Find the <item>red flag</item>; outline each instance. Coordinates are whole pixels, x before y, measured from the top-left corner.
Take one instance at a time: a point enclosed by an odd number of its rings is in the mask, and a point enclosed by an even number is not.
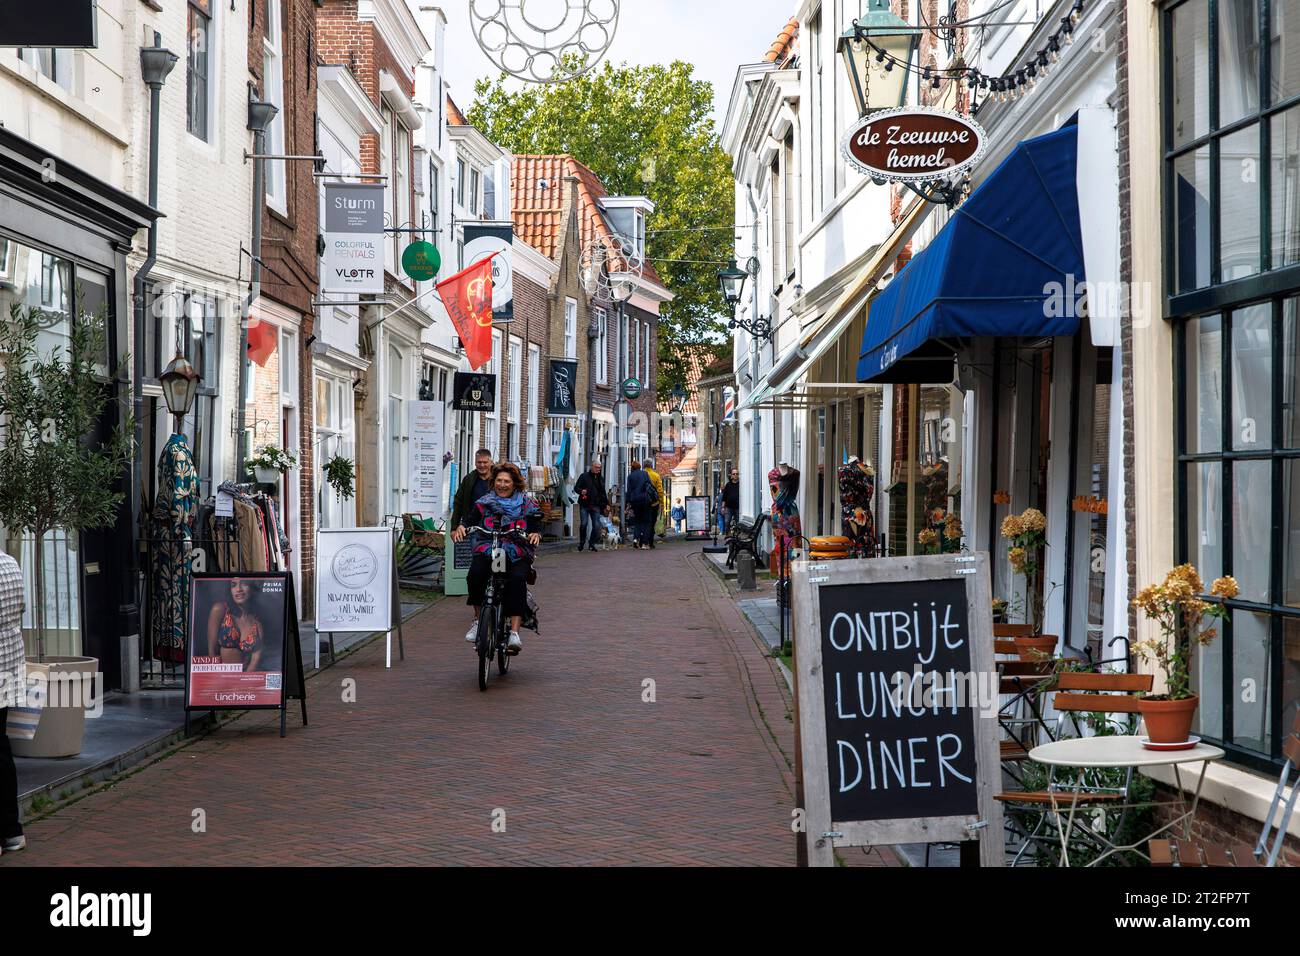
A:
[[[477,371],[490,361],[492,353],[491,329],[493,320],[492,305],[493,296],[492,263],[493,254],[475,263],[456,275],[437,285],[437,290],[452,320],[464,347],[471,369]]]
[[[258,319],[252,319],[249,323],[247,333],[248,353],[250,360],[259,366],[264,368],[269,360],[270,356],[275,352],[278,340],[278,331],[277,327],[268,322]]]

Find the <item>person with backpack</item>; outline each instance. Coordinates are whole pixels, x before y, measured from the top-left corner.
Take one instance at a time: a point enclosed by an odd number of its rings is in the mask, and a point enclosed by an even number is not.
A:
[[[661,533],[660,525],[663,512],[663,503],[664,493],[662,478],[654,469],[654,459],[646,458],[643,464],[643,469],[652,486],[652,499],[649,518],[650,531],[649,538],[649,545],[652,550],[656,545],[656,536]]]
[[[642,468],[641,463],[634,459],[627,479],[625,499],[632,510],[634,527],[633,544],[635,550],[650,547],[653,542],[652,508],[655,498],[655,492],[649,477]]]

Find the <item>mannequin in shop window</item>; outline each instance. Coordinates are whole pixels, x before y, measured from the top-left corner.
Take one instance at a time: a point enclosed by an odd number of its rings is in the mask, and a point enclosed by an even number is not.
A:
[[[875,490],[875,472],[871,465],[853,456],[839,469],[839,490],[842,513],[842,534],[851,540],[851,552],[863,557],[876,557],[876,532],[873,509]]]
[[[774,553],[775,559],[770,565],[781,573],[781,556],[791,549],[798,547],[798,540],[801,536],[801,525],[797,503],[800,478],[800,471],[782,462],[769,473],[769,484],[773,499],[771,514],[775,542]]]

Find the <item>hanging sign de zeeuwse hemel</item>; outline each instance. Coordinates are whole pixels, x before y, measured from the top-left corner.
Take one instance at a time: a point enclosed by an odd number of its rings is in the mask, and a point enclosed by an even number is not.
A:
[[[988,138],[979,123],[957,113],[931,109],[906,107],[876,111],[869,114],[847,130],[841,141],[842,152],[851,165],[878,180],[920,182],[951,178],[973,166],[982,156]]]

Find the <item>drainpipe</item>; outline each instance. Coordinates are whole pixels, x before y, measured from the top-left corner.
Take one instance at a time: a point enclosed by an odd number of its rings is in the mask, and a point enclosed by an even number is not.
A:
[[[251,267],[249,291],[243,306],[240,325],[238,392],[237,399],[237,436],[235,481],[240,481],[244,474],[246,459],[245,447],[246,393],[249,370],[248,347],[248,321],[253,303],[259,297],[262,272],[263,209],[265,202],[265,134],[278,110],[273,104],[257,100],[249,100],[247,126],[254,134],[254,160]]]
[[[144,400],[142,390],[146,358],[145,347],[147,317],[146,284],[157,259],[157,220],[148,226],[147,256],[134,277],[132,404],[133,410],[133,446],[130,503],[133,529],[136,539],[132,562],[131,589],[124,607],[128,618],[134,610],[136,621],[126,621],[126,633],[140,634],[137,591],[141,567],[140,552],[143,541],[142,497],[144,490]],[[158,174],[160,143],[160,99],[163,84],[179,58],[161,46],[161,35],[155,31],[152,46],[140,49],[141,75],[150,92],[150,114],[148,182],[148,205],[156,211],[158,204]],[[124,689],[135,690],[129,684],[123,673]]]
[[[762,432],[762,414],[760,409],[753,408],[754,424],[752,452],[754,482],[754,520],[763,510],[761,460]],[[750,208],[753,225],[753,248],[751,261],[758,262],[758,223],[759,209],[754,198],[754,189],[749,185],[746,190],[746,197]],[[757,388],[759,380],[759,352],[758,337],[750,332],[751,346],[751,380],[753,387]],[[755,275],[751,283],[752,309],[751,321],[756,321],[758,317],[758,279]],[[765,529],[764,537],[769,533]]]

